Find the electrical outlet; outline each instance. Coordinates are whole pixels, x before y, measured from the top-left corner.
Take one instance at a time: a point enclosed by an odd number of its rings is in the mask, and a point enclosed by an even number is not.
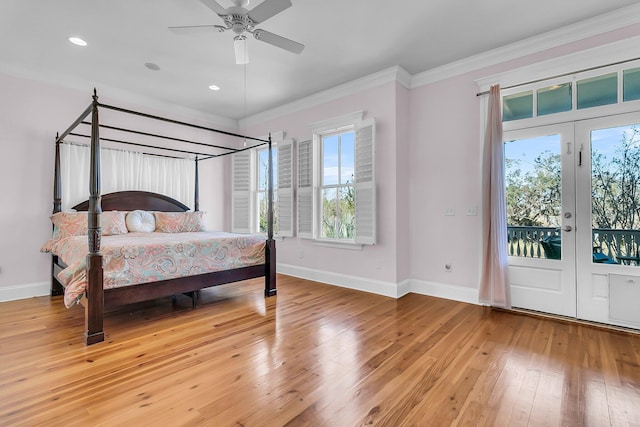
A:
[[[446,216],[455,216],[455,208],[451,207],[449,207],[445,209],[444,214]]]
[[[477,208],[475,207],[468,207],[467,210],[466,215],[469,216],[476,216],[477,214]]]
[[[450,263],[448,263],[444,265],[444,268],[446,272],[451,272],[452,270],[452,264]]]

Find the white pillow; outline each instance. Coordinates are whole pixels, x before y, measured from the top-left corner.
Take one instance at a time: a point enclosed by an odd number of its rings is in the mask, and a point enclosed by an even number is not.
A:
[[[126,216],[126,225],[129,232],[154,232],[156,227],[154,214],[143,210],[134,210],[136,211],[129,212]]]

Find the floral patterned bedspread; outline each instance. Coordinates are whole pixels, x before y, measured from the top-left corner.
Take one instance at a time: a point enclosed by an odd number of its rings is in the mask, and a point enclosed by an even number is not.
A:
[[[101,252],[103,256],[103,285],[106,289],[243,267],[264,263],[265,255],[265,237],[261,235],[234,234],[223,232],[205,231],[201,232],[167,233],[132,233],[110,236],[103,236],[101,242]],[[58,278],[65,286],[64,303],[68,307],[78,302],[84,293],[87,285],[86,258],[88,252],[87,236],[73,236],[56,241],[52,246],[51,252],[56,255],[68,266],[58,274]]]

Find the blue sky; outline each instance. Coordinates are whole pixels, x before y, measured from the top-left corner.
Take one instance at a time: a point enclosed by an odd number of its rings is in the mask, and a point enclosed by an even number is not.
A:
[[[354,141],[355,133],[352,131],[341,134],[323,138],[323,185],[345,184],[347,181],[351,182],[354,171]],[[339,147],[342,161],[339,169],[338,165],[338,151]]]

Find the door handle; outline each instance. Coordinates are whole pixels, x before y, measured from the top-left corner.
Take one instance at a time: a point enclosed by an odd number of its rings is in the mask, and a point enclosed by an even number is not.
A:
[[[572,226],[568,225],[563,227],[563,231],[569,232],[573,230]]]

